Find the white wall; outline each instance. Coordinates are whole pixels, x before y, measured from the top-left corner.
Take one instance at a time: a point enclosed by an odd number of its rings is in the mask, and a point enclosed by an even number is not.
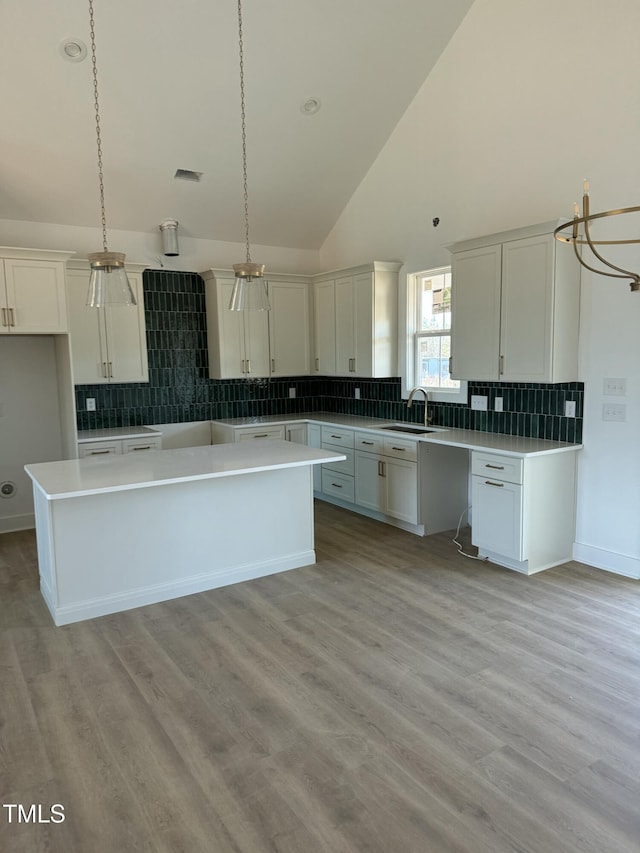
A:
[[[14,497],[0,499],[0,532],[34,527],[32,489],[31,481],[23,470],[25,464],[59,459],[63,457],[58,392],[55,337],[46,335],[30,336],[4,335],[0,337],[0,482],[11,480],[17,487]]]
[[[322,247],[321,257],[323,269],[346,267],[374,258],[405,260],[401,274],[450,263],[446,243],[571,215],[573,202],[579,200],[584,176],[591,180],[593,211],[640,205],[640,88],[640,53],[636,47],[640,24],[639,0],[527,0],[477,0]],[[585,383],[585,448],[580,458],[576,556],[590,563],[640,577],[640,468],[636,437],[640,434],[640,293],[631,294],[625,283],[584,273],[581,324],[581,378]],[[628,378],[627,424],[602,423],[602,383],[605,376]],[[640,246],[627,253],[626,261],[640,269]],[[433,228],[432,218],[440,217],[440,226]]]
[[[176,257],[165,257],[162,253],[162,244],[160,232],[150,233],[108,230],[109,249],[125,253],[129,262],[141,263],[151,268],[184,271],[201,272],[210,268],[231,268],[234,263],[244,262],[246,255],[245,244],[190,238],[183,235],[178,226],[178,240],[180,255]],[[0,220],[0,245],[9,246],[73,250],[78,258],[86,258],[87,254],[102,250],[102,234],[98,228],[59,225],[12,220]],[[311,274],[321,271],[319,265],[319,253],[315,251],[251,245],[252,259],[267,266],[267,273],[272,272]]]

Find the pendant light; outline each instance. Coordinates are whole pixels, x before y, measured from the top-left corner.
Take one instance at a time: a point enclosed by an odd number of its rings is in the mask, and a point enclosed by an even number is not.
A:
[[[267,283],[264,277],[264,265],[252,262],[250,252],[249,229],[248,194],[246,141],[246,127],[244,81],[243,40],[242,13],[241,0],[238,0],[238,23],[241,109],[243,166],[246,259],[244,263],[234,264],[235,280],[229,305],[229,309],[233,311],[250,310],[270,310],[270,305],[268,296]]]
[[[97,152],[103,245],[103,251],[88,254],[91,271],[87,301],[87,306],[99,308],[108,305],[136,306],[136,300],[124,267],[125,254],[109,251],[107,243],[101,132],[99,106],[94,14],[93,0],[89,0],[89,10],[96,128]]]

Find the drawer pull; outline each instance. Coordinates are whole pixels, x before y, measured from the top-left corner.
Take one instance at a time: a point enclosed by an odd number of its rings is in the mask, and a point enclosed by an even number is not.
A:
[[[153,449],[151,445],[147,445],[145,446],[137,446],[130,448],[133,451],[144,451]]]
[[[392,450],[398,451],[401,452],[406,452],[406,448],[396,447],[398,446],[392,446]]]
[[[111,450],[107,449],[103,450],[94,450],[89,452],[89,455],[100,455],[111,454]]]
[[[362,440],[361,443],[362,445],[373,446],[374,444],[374,442],[370,441],[366,441]]]
[[[504,483],[498,483],[490,481],[486,480],[484,484],[488,485],[501,488],[504,487]]]
[[[494,465],[488,463],[484,466],[487,468],[498,470],[504,470],[504,466]]]
[[[331,485],[334,487],[342,489],[342,485],[335,483],[332,482]]]
[[[255,434],[254,433],[253,438],[266,438],[270,435],[267,433],[263,433],[265,434]]]
[[[330,437],[332,438],[339,439],[343,438],[343,436],[342,435],[338,435],[332,434]]]

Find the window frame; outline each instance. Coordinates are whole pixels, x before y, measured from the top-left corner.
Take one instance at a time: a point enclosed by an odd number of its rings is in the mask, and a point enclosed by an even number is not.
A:
[[[405,342],[404,370],[402,374],[403,386],[402,392],[403,398],[407,398],[412,388],[417,387],[417,374],[416,370],[417,356],[417,343],[424,334],[423,330],[418,329],[418,309],[419,281],[425,277],[451,273],[451,266],[438,267],[418,270],[407,274],[406,278],[405,299],[405,326],[402,337]],[[461,386],[457,389],[434,388],[420,385],[428,392],[431,401],[468,404],[468,384],[466,380],[459,380]],[[454,321],[452,315],[452,327]]]

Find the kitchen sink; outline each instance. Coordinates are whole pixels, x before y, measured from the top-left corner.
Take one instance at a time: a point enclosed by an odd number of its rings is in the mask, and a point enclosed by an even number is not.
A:
[[[437,430],[418,426],[396,425],[389,426],[383,426],[379,429],[397,432],[401,432],[419,435],[441,431]]]

